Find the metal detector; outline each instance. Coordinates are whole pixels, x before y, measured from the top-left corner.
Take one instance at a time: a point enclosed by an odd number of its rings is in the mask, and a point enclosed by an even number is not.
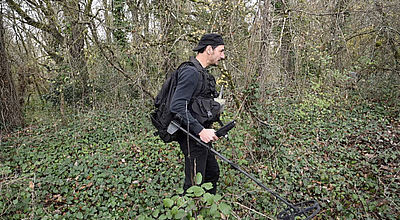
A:
[[[175,132],[179,129],[186,133],[188,135],[194,140],[211,151],[234,168],[255,182],[255,183],[287,205],[287,208],[278,214],[277,218],[281,220],[293,220],[297,217],[302,217],[306,220],[311,219],[317,215],[320,210],[319,203],[315,200],[311,200],[298,203],[294,204],[284,198],[280,196],[275,192],[268,188],[262,183],[257,179],[242,169],[236,164],[231,161],[211,147],[207,144],[200,140],[199,138],[192,134],[182,127],[176,121],[172,121],[167,131],[171,134]],[[216,135],[219,137],[227,135],[228,131],[235,126],[235,121],[233,121],[217,130]]]

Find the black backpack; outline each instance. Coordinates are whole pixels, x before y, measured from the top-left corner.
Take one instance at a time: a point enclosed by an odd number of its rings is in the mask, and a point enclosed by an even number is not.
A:
[[[157,130],[154,135],[158,136],[166,143],[178,140],[177,139],[177,131],[173,134],[168,134],[167,130],[170,123],[174,118],[175,114],[170,112],[170,105],[177,85],[178,79],[178,75],[181,69],[189,65],[195,66],[200,72],[199,66],[198,68],[193,62],[184,62],[173,72],[170,75],[167,79],[163,84],[161,89],[155,99],[154,103],[155,109],[151,112],[150,116],[152,123]],[[201,83],[199,83],[195,91],[195,95],[199,93],[203,84],[201,79]]]

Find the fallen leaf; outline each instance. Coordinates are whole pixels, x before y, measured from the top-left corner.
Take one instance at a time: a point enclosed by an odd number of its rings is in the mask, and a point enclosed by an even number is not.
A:
[[[29,188],[33,190],[34,190],[35,185],[34,184],[31,180],[29,183]]]

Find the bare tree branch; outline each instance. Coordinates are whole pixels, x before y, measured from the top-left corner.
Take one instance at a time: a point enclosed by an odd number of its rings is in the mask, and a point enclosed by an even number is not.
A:
[[[36,21],[27,14],[15,1],[11,0],[6,0],[6,1],[10,7],[11,8],[17,12],[21,17],[22,18],[22,22],[24,22],[34,27],[46,32],[50,34],[60,43],[62,43],[64,39],[64,38],[58,30],[54,26],[43,23]]]
[[[109,57],[104,50],[103,46],[100,43],[98,37],[97,39],[97,34],[92,34],[93,35],[93,39],[97,46],[99,48],[102,55],[111,66],[119,72],[126,78],[131,81],[135,83],[135,85],[139,87],[147,96],[154,100],[154,95],[152,94],[141,86],[123,69],[119,63],[117,64],[111,60],[113,59]],[[92,32],[93,33],[95,32],[95,26],[92,21],[90,24],[89,22],[89,26]]]

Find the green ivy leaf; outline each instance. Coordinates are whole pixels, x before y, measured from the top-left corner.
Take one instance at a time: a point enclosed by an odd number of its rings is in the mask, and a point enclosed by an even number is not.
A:
[[[173,207],[170,211],[170,213],[174,216],[178,214],[178,207],[174,206],[176,207]]]
[[[212,183],[208,182],[209,183],[205,183],[200,186],[206,190],[209,190],[213,188],[213,187]]]
[[[205,192],[206,191],[202,188],[198,186],[194,186],[190,187],[187,191],[188,193],[192,193],[197,197],[198,197],[202,196]]]
[[[214,200],[214,195],[213,195],[209,193],[205,193],[203,197],[203,201],[204,201],[208,204],[206,205],[210,205],[213,204]]]
[[[158,210],[157,208],[152,214],[153,217],[156,218],[157,218],[160,212],[159,208]],[[165,200],[164,199],[164,201],[165,201]]]
[[[217,202],[222,199],[222,196],[218,194],[213,196],[215,197],[213,198],[215,202]]]
[[[185,205],[186,203],[184,198],[182,197],[178,198],[176,200],[176,205],[179,207],[181,207]]]
[[[213,203],[215,204],[212,204],[210,210],[210,214],[213,215],[217,214],[218,208],[217,204]]]
[[[174,205],[174,201],[171,199],[167,198],[163,200],[163,203],[165,207],[169,208],[173,206]]]
[[[186,216],[186,212],[184,210],[180,209],[179,209],[175,215],[175,219],[182,219]]]
[[[219,209],[223,214],[228,215],[231,213],[231,207],[225,203],[220,203],[218,209],[219,207]]]
[[[76,215],[77,218],[79,219],[83,219],[83,214],[80,212],[79,211]]]
[[[199,185],[200,185],[202,181],[202,177],[201,173],[197,173],[195,179],[196,184]]]

